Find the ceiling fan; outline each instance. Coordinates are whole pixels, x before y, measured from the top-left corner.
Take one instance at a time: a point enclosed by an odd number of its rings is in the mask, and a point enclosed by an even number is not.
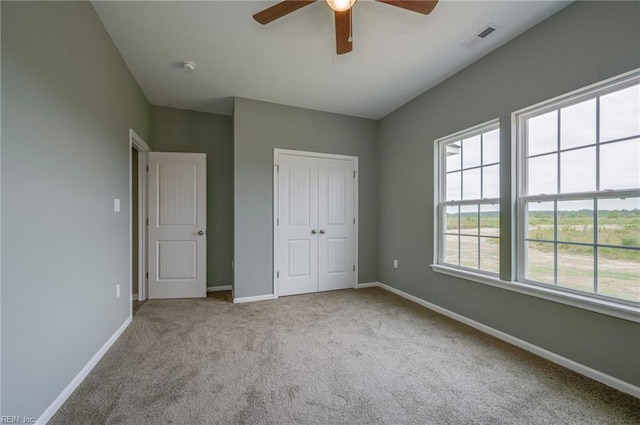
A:
[[[336,49],[338,55],[347,53],[352,51],[352,8],[355,4],[357,0],[326,0],[327,4],[334,10],[336,38]],[[253,18],[259,23],[264,25],[269,23],[301,8],[316,2],[316,0],[284,0],[254,15]],[[426,15],[430,13],[435,7],[439,0],[376,0],[376,1]]]

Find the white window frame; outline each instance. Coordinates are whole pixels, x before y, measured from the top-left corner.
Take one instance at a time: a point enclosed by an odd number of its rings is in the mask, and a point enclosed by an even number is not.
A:
[[[435,153],[436,163],[434,176],[437,190],[435,191],[436,219],[435,231],[437,236],[435,239],[434,254],[434,262],[436,265],[489,276],[498,277],[499,272],[495,273],[483,270],[466,267],[445,262],[445,249],[443,249],[445,243],[445,239],[443,226],[446,221],[446,207],[456,205],[462,206],[467,205],[498,205],[500,208],[500,197],[494,198],[485,198],[472,200],[446,201],[446,179],[442,173],[446,171],[446,145],[455,142],[473,137],[495,130],[500,130],[499,118],[489,121],[435,140]],[[464,191],[463,185],[464,181],[461,181],[461,191]],[[478,248],[478,255],[480,259],[481,252]],[[502,166],[500,160],[497,165]],[[480,168],[486,166],[481,163]],[[478,241],[482,237],[478,234]],[[460,227],[457,232],[461,232]],[[496,238],[500,239],[500,235]]]
[[[440,177],[439,172],[440,166],[439,145],[434,143],[434,177],[435,181],[433,197],[434,203],[434,250],[433,263],[431,267],[434,272],[465,280],[546,300],[634,322],[640,324],[640,306],[636,303],[619,302],[615,299],[606,299],[592,296],[588,293],[559,290],[556,286],[540,284],[534,284],[518,281],[516,277],[522,265],[519,255],[522,250],[518,249],[520,245],[519,238],[524,236],[522,220],[518,220],[512,227],[516,233],[509,241],[501,233],[501,247],[507,243],[512,256],[515,260],[509,267],[511,278],[504,280],[497,277],[465,269],[438,264],[440,242],[439,237],[439,205]],[[517,174],[522,168],[520,162],[521,155],[517,155],[517,116],[528,111],[551,103],[578,97],[594,90],[602,90],[603,86],[619,81],[640,77],[640,68],[620,75],[562,95],[512,113],[510,131],[512,147],[512,156],[508,158],[501,157],[500,167],[508,167],[512,176],[516,178]],[[509,211],[502,211],[501,216],[509,215],[515,218],[518,190],[518,184],[514,183],[514,189],[509,195],[501,191],[502,200],[501,207],[505,206],[507,200],[503,196],[508,196]],[[510,129],[501,128],[501,141],[505,137],[502,133]]]
[[[512,114],[513,142],[515,146],[517,158],[516,213],[516,229],[517,234],[515,252],[517,261],[516,266],[516,277],[517,281],[524,284],[546,288],[550,287],[554,290],[572,296],[591,299],[595,302],[601,301],[605,303],[635,309],[637,314],[640,303],[600,294],[576,290],[552,284],[541,283],[527,279],[525,275],[527,269],[526,248],[527,202],[554,202],[570,200],[594,198],[596,202],[594,208],[595,220],[597,220],[597,204],[598,199],[640,196],[640,190],[598,190],[575,193],[555,193],[550,195],[540,194],[528,195],[526,191],[527,183],[527,119],[537,116],[632,86],[640,84],[640,70],[636,70],[617,77],[612,78],[562,96],[523,109]],[[593,246],[597,254],[598,243],[597,236],[597,221],[594,226],[594,242],[583,244]],[[594,146],[600,146],[599,133],[597,129]],[[596,147],[596,167],[599,167],[599,149]],[[606,143],[633,139],[637,137],[627,137]],[[594,272],[597,273],[597,257],[595,257]],[[559,243],[556,239],[553,243],[555,251]],[[554,273],[557,273],[557,265],[554,265]],[[598,277],[593,277],[596,286]],[[558,154],[565,150],[557,149]]]

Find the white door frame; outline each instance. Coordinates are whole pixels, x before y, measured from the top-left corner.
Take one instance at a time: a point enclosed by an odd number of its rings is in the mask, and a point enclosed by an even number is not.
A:
[[[359,221],[358,198],[359,177],[358,160],[358,156],[352,156],[304,151],[293,150],[274,148],[273,165],[273,259],[272,267],[273,271],[272,279],[273,285],[273,298],[278,299],[279,290],[278,283],[279,279],[278,274],[279,261],[278,246],[279,241],[278,222],[279,215],[278,206],[278,183],[279,163],[278,158],[280,154],[303,156],[325,159],[335,159],[352,161],[354,166],[354,215],[355,219],[354,240],[354,257],[355,269],[353,287],[357,289],[359,268],[358,255],[358,235]]]
[[[147,232],[146,220],[147,214],[147,175],[146,171],[147,159],[147,153],[152,150],[137,133],[132,129],[130,129],[129,140],[129,250],[130,254],[129,257],[130,265],[129,269],[130,289],[132,286],[132,269],[133,239],[135,236],[138,240],[138,301],[144,301],[147,297],[147,283],[146,279],[147,263],[146,250]],[[138,150],[138,234],[133,236],[132,215],[132,175],[132,149]]]

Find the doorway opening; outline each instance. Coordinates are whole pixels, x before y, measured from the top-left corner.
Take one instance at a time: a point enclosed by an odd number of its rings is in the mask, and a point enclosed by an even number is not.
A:
[[[130,284],[131,310],[132,316],[138,310],[147,298],[147,258],[146,251],[147,229],[146,223],[147,209],[146,205],[147,185],[146,172],[147,157],[150,147],[131,128],[129,143],[129,174],[130,192],[129,201],[130,209],[129,213],[130,221]]]

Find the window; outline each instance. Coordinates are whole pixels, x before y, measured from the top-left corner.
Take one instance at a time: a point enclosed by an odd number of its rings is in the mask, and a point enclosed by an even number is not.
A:
[[[538,285],[550,285],[563,291],[629,303],[640,302],[640,77],[637,72],[633,76],[607,82],[562,99],[547,102],[514,114],[519,158],[517,213],[518,239],[518,281]]]
[[[498,276],[500,265],[500,203],[500,148],[499,124],[496,120],[435,141],[439,159],[438,222],[437,263],[464,269],[468,269]]]

